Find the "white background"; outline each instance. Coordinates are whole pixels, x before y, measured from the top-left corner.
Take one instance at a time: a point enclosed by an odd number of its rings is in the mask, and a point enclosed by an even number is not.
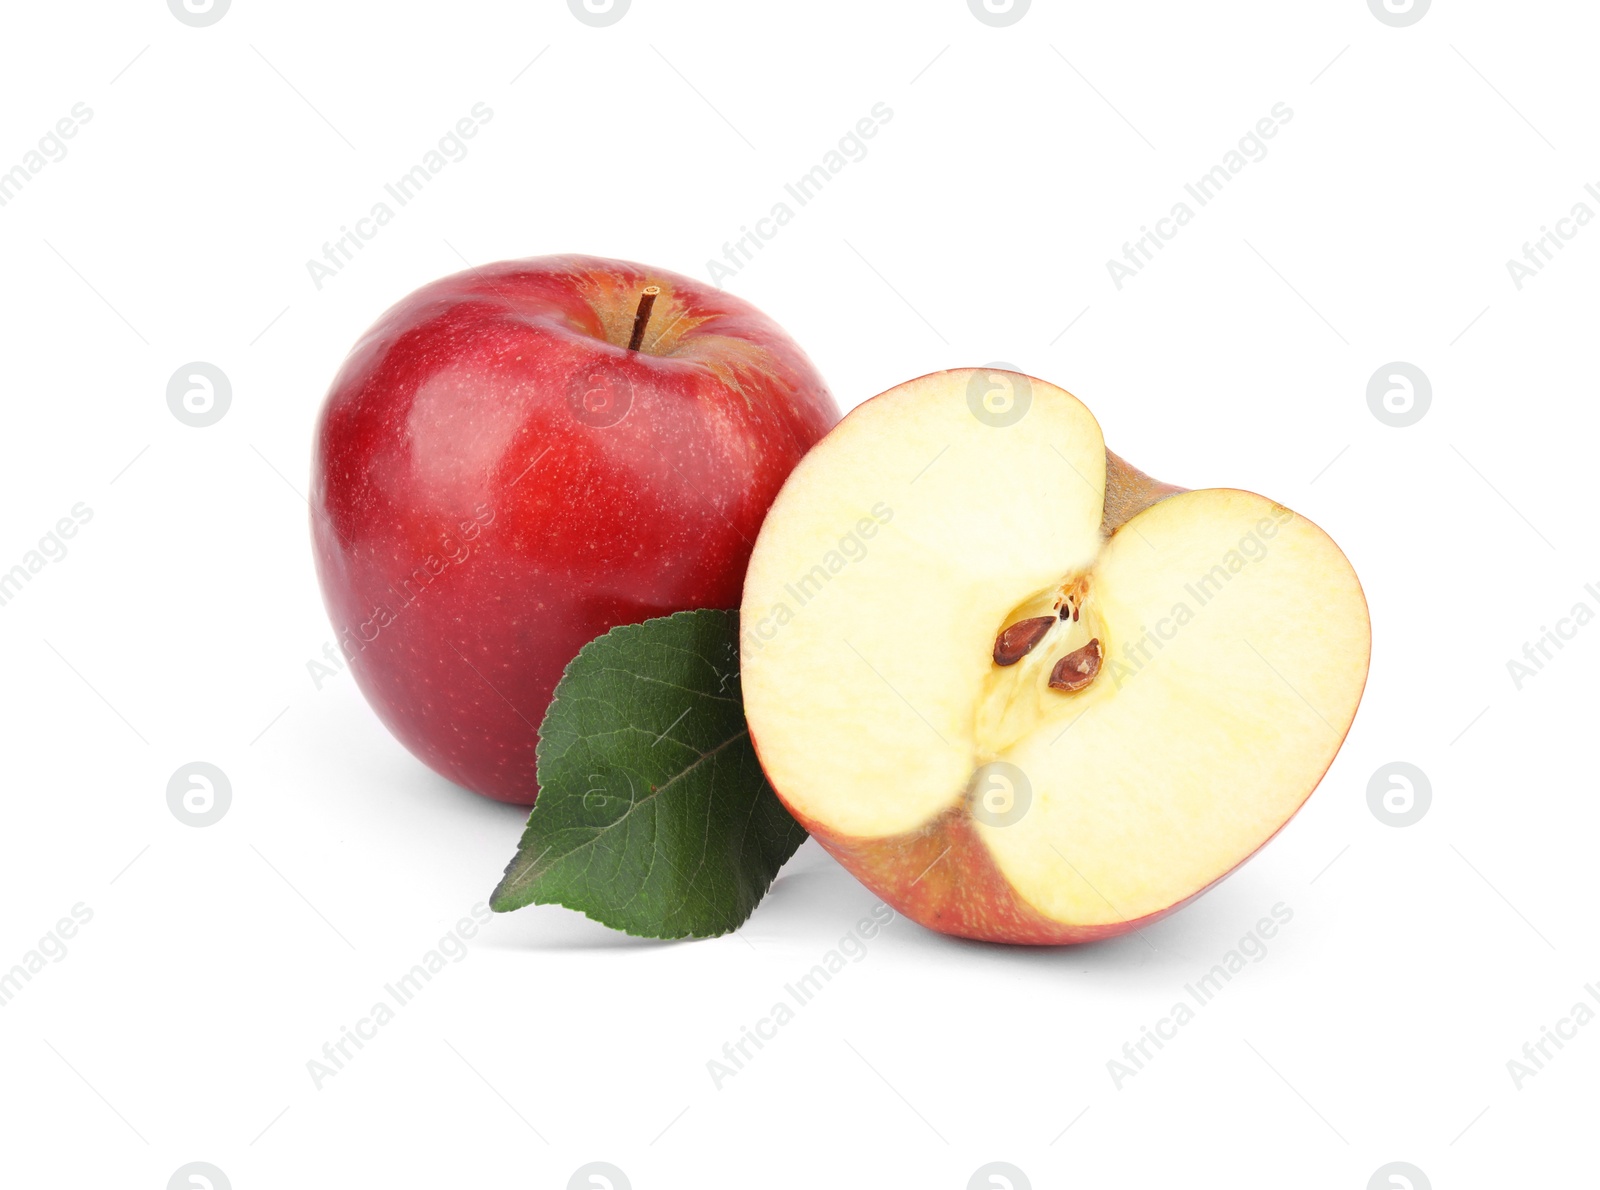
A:
[[[1594,923],[1596,627],[1587,627],[1518,691],[1505,664],[1600,582],[1593,518],[1596,225],[1518,291],[1505,265],[1600,182],[1593,128],[1593,5],[1442,2],[1411,28],[1382,24],[1362,1],[1127,4],[1042,1],[1010,28],[984,25],[958,0],[770,5],[639,0],[617,25],[589,28],[555,0],[437,5],[240,0],[212,27],[186,27],[159,1],[7,5],[0,45],[0,169],[10,168],[80,101],[94,117],[0,212],[6,385],[0,453],[0,570],[15,565],[79,501],[94,518],[0,613],[7,814],[0,840],[0,968],[18,961],[80,901],[94,918],[0,1013],[0,1183],[160,1189],[185,1162],[211,1161],[238,1187],[561,1186],[586,1161],[614,1162],[635,1187],[964,1186],[983,1162],[1010,1161],[1036,1186],[1362,1187],[1385,1162],[1410,1161],[1437,1187],[1571,1185],[1592,1174],[1600,1025],[1586,1027],[1518,1090],[1505,1065],[1600,982]],[[809,843],[739,935],[698,944],[640,944],[556,907],[502,917],[320,1091],[305,1066],[491,889],[516,845],[523,814],[448,786],[388,737],[345,673],[315,686],[306,666],[332,637],[311,569],[305,493],[313,417],[343,354],[382,309],[427,279],[497,259],[562,251],[615,255],[696,275],[880,101],[893,121],[728,284],[802,342],[846,409],[903,378],[1000,359],[1072,389],[1095,411],[1114,450],[1173,483],[1253,488],[1313,518],[1343,545],[1364,581],[1375,627],[1371,682],[1347,745],[1302,815],[1236,877],[1141,936],[1053,952],[964,944],[896,920],[737,1076],[716,1089],[706,1066],[868,911],[874,898]],[[494,118],[431,186],[319,291],[305,266],[480,101]],[[1294,920],[1155,1060],[1118,1090],[1106,1066],[1279,901]],[[1105,265],[1281,101],[1294,119],[1141,273],[1118,290]],[[220,765],[234,789],[227,817],[196,830],[167,810],[167,778],[194,759]],[[167,410],[168,377],[194,359],[223,369],[234,396],[221,422],[196,430]],[[1411,428],[1386,426],[1367,408],[1368,377],[1401,359],[1432,379],[1432,408]],[[1397,759],[1429,775],[1434,801],[1419,824],[1397,830],[1367,808],[1368,778]]]

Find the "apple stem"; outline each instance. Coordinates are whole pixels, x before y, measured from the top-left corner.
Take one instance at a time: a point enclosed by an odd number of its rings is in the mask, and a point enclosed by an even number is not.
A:
[[[627,350],[631,352],[639,350],[648,324],[655,299],[660,292],[660,286],[651,285],[643,288],[638,304],[631,335]]]

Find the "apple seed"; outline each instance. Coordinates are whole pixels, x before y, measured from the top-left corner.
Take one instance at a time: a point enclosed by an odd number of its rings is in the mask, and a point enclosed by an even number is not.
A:
[[[1100,670],[1102,657],[1099,639],[1095,638],[1082,647],[1066,655],[1057,662],[1051,673],[1048,684],[1051,689],[1066,692],[1073,692],[1083,689],[1091,683]]]
[[[1041,641],[1056,621],[1054,616],[1040,616],[1020,621],[1002,630],[996,638],[993,653],[994,664],[1005,667],[1015,664],[1032,651]]]

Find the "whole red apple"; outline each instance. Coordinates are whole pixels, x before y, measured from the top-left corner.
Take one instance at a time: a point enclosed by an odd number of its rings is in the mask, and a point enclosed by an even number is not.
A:
[[[683,276],[621,261],[566,255],[495,264],[432,282],[391,308],[357,344],[330,388],[317,429],[311,502],[316,563],[325,600],[355,679],[383,722],[413,753],[445,777],[490,798],[524,805],[535,801],[537,729],[564,668],[586,642],[616,626],[686,609],[738,607],[745,568],[768,506],[799,459],[839,419],[837,405],[804,353],[770,320],[743,300]]]

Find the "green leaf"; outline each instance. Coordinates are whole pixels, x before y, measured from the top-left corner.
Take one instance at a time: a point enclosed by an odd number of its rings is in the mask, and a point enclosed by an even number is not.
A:
[[[777,799],[762,773],[749,737],[740,693],[737,612],[701,609],[617,628],[589,643],[567,667],[540,729],[538,768],[540,791],[515,856],[489,903],[498,912],[549,902],[573,908],[614,929],[652,938],[708,937],[732,931],[745,921],[806,835]]]

